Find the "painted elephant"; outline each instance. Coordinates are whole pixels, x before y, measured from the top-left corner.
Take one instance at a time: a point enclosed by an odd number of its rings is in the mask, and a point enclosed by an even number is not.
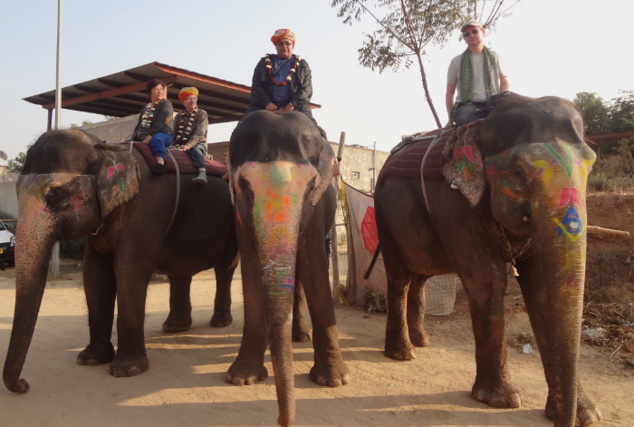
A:
[[[585,198],[587,178],[596,155],[585,143],[582,118],[571,102],[555,97],[533,99],[514,95],[502,102],[489,117],[448,132],[448,140],[440,157],[441,171],[435,179],[424,178],[426,169],[419,168],[416,177],[402,177],[382,170],[375,192],[376,217],[380,244],[388,279],[388,311],[385,346],[386,355],[395,359],[415,358],[414,346],[425,346],[430,341],[423,324],[424,309],[421,305],[421,289],[428,277],[455,271],[460,278],[468,296],[475,340],[477,373],[472,391],[472,398],[495,407],[520,407],[521,399],[517,388],[511,384],[507,368],[504,329],[504,296],[507,284],[507,270],[516,271],[541,356],[549,390],[545,411],[557,426],[573,426],[576,421],[585,426],[600,419],[601,415],[581,387],[577,372],[580,344],[586,246],[586,217]],[[405,148],[402,154],[395,152],[391,156],[407,156]]]
[[[144,341],[144,323],[147,286],[154,271],[168,275],[170,283],[170,313],[162,328],[167,331],[187,330],[191,324],[191,308],[189,293],[192,275],[210,268],[215,268],[217,288],[211,326],[226,326],[232,322],[230,285],[237,262],[237,240],[234,215],[227,181],[211,176],[206,187],[199,187],[191,182],[192,175],[182,175],[179,186],[175,174],[151,175],[149,166],[136,149],[129,151],[127,144],[108,145],[95,140],[77,129],[44,133],[28,151],[25,164],[16,186],[19,206],[16,257],[16,301],[14,322],[3,373],[4,383],[9,390],[19,393],[27,392],[29,385],[20,376],[34,330],[46,282],[48,265],[54,243],[58,240],[87,236],[82,275],[88,307],[90,343],[78,356],[78,365],[94,365],[110,362],[110,373],[117,377],[138,375],[149,368]],[[111,341],[116,299],[118,310],[117,326],[118,344],[116,354]]]
[[[245,321],[242,341],[238,356],[228,370],[227,381],[236,385],[251,384],[265,379],[268,373],[264,365],[264,352],[269,344],[278,398],[280,426],[293,424],[295,409],[293,393],[294,382],[292,365],[291,324],[294,292],[300,284],[304,290],[313,325],[314,363],[309,376],[315,383],[332,387],[344,385],[349,381],[348,369],[342,360],[328,276],[328,263],[324,240],[334,221],[335,209],[335,192],[330,180],[338,173],[338,164],[330,144],[322,138],[319,129],[302,113],[293,112],[280,115],[265,111],[259,111],[246,116],[234,131],[230,139],[229,160],[230,185],[234,198],[238,239],[240,249],[245,311]]]

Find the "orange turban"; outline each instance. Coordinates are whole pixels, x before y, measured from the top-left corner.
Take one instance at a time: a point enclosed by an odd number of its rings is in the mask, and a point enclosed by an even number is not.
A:
[[[284,39],[288,39],[292,41],[294,45],[296,39],[295,34],[289,29],[277,29],[271,39],[272,42],[275,46],[280,41]]]
[[[183,101],[190,96],[198,96],[199,92],[197,88],[193,87],[186,87],[180,90],[178,97],[181,102],[185,102]]]

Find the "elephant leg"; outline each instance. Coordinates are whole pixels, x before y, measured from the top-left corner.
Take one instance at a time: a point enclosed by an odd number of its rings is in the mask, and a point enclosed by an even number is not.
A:
[[[386,258],[387,253],[384,252],[384,257],[387,273],[388,286],[387,303],[386,340],[385,338],[385,355],[393,359],[402,360],[411,360],[416,358],[415,348],[410,339],[409,327],[407,317],[414,318],[414,315],[408,316],[408,307],[410,280],[410,275],[398,260],[391,260],[398,263],[402,268],[395,268],[395,264],[390,264]],[[412,305],[412,311],[416,305],[421,303],[417,302]],[[412,299],[418,298],[418,295],[414,295]]]
[[[476,362],[477,370],[476,379],[472,389],[472,396],[475,400],[485,403],[493,407],[506,408],[518,408],[521,404],[521,397],[516,387],[511,384],[507,366],[507,353],[504,332],[504,295],[506,287],[506,271],[505,264],[501,263],[496,271],[483,268],[474,268],[470,269],[471,276],[465,277],[461,276],[469,299],[472,324],[476,346]]]
[[[113,377],[128,377],[138,375],[150,369],[144,341],[144,326],[147,289],[152,273],[152,269],[139,266],[131,269],[127,259],[118,270],[115,266],[117,280],[117,292],[118,314],[117,322],[118,340],[118,346],[116,356],[110,364],[110,372]],[[147,257],[152,259],[151,254]]]
[[[423,286],[427,279],[427,276],[416,275],[412,275],[407,296],[407,322],[409,333],[410,342],[415,346],[420,347],[428,346],[430,343],[430,338],[424,328],[425,298],[424,290]]]
[[[255,268],[249,268],[245,263],[247,257],[242,255],[242,267],[244,302],[244,319],[243,335],[239,351],[236,359],[229,368],[226,377],[226,382],[236,385],[250,385],[265,380],[268,376],[268,372],[264,364],[264,354],[268,344],[268,333],[265,297],[262,287],[245,285],[250,284],[260,284],[261,280],[255,273]]]
[[[78,354],[77,364],[93,366],[110,362],[115,358],[115,352],[111,340],[113,322],[114,318],[114,307],[116,296],[116,281],[112,264],[112,257],[96,254],[87,242],[85,253],[83,274],[84,288],[88,309],[90,336],[90,344]]]
[[[164,332],[181,332],[189,330],[192,324],[192,320],[191,313],[192,309],[190,297],[190,292],[192,276],[168,276],[170,284],[170,311],[168,316],[161,327]]]
[[[592,400],[588,397],[582,387],[580,382],[577,382],[577,400],[576,425],[583,427],[590,426],[602,420],[603,416]],[[552,420],[555,418],[555,403],[551,394],[549,394],[547,400],[545,411],[547,417]]]
[[[225,327],[231,325],[233,318],[231,312],[231,285],[234,272],[236,267],[223,268],[215,267],[216,285],[216,294],[214,304],[214,312],[210,321],[210,326],[215,327]]]
[[[297,281],[294,291],[293,311],[292,340],[295,342],[307,342],[311,339],[305,319],[305,312],[304,308],[305,302],[305,296],[301,282]]]
[[[306,299],[311,318],[313,329],[314,365],[310,372],[310,379],[318,385],[333,387],[341,386],[349,383],[350,379],[349,371],[343,360],[339,344],[338,331],[335,318],[334,305],[329,284],[326,252],[312,251],[310,260],[303,257],[309,254],[305,250],[301,250],[298,259],[298,265],[305,270],[299,271],[299,277],[306,294]],[[322,248],[324,232],[317,241]]]

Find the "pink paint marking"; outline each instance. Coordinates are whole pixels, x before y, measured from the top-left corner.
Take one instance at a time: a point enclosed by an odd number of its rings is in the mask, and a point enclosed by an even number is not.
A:
[[[559,203],[557,209],[560,209],[565,206],[572,205],[581,205],[578,195],[577,189],[572,187],[566,187],[561,189],[561,195]]]

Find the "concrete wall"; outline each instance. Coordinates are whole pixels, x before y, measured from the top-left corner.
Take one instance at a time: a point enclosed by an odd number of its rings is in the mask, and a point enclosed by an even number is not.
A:
[[[0,211],[4,212],[13,218],[17,218],[18,212],[18,206],[16,192],[15,182],[0,182]],[[4,217],[4,214],[0,219],[10,219]]]

